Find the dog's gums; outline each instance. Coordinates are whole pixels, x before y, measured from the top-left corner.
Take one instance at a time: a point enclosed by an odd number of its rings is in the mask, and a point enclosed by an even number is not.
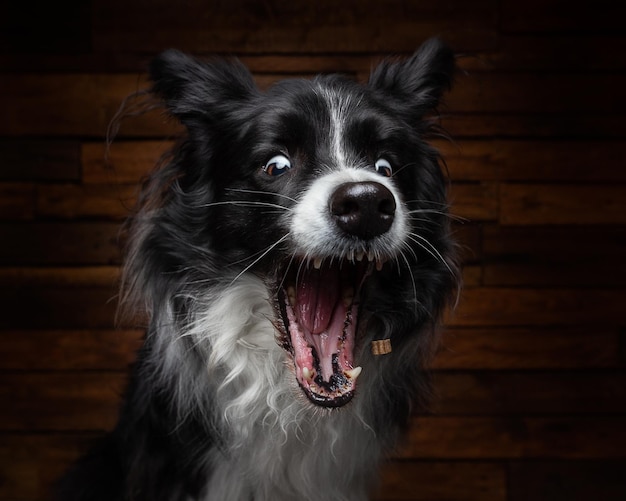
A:
[[[377,64],[366,84],[334,73],[308,79],[288,78],[261,90],[249,70],[236,60],[199,60],[172,49],[152,61],[149,111],[161,103],[183,127],[182,135],[146,179],[124,233],[128,243],[120,293],[121,314],[147,323],[145,341],[137,356],[117,426],[71,472],[58,499],[66,501],[187,501],[368,500],[382,461],[409,425],[413,409],[420,409],[432,392],[426,366],[436,347],[438,326],[459,280],[456,250],[446,196],[448,182],[437,151],[428,141],[440,135],[436,109],[456,70],[454,53],[441,41],[431,40],[406,59],[387,59]]]
[[[292,354],[296,378],[307,397],[315,404],[327,407],[338,407],[350,402],[355,392],[357,379],[361,372],[361,366],[355,366],[354,351],[358,341],[356,337],[362,286],[375,269],[381,270],[384,262],[365,260],[365,253],[360,253],[355,260],[327,260],[315,259],[311,262],[302,262],[298,266],[292,265],[287,274],[288,282],[279,290],[279,309],[284,325],[281,344]]]

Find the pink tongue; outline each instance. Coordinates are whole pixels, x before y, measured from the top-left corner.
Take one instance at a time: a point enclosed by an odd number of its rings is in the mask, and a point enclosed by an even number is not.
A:
[[[304,270],[299,277],[296,300],[298,320],[300,324],[313,334],[319,334],[327,330],[332,318],[334,309],[339,297],[340,284],[337,272],[323,267],[321,270],[311,269]]]

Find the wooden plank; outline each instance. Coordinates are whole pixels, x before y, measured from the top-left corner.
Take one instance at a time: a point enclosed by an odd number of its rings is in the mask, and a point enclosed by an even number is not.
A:
[[[434,4],[408,3],[396,0],[382,4],[369,3],[365,9],[357,0],[346,0],[339,5],[331,0],[326,0],[313,4],[303,1],[286,4],[273,0],[260,5],[252,0],[216,4],[194,0],[185,3],[185,9],[176,9],[169,3],[162,0],[150,3],[149,9],[144,2],[97,1],[92,8],[100,15],[94,16],[93,39],[95,52],[122,52],[132,47],[134,51],[151,53],[169,47],[210,52],[241,53],[280,53],[393,52],[414,50],[424,39],[435,34],[440,34],[455,46],[471,49],[495,46],[497,11],[494,0],[482,0],[469,5],[458,0],[447,0]],[[140,18],[144,20],[140,27],[135,20]],[[214,15],[217,8],[220,16]]]
[[[60,184],[39,186],[37,190],[36,209],[38,216],[60,218],[65,219],[92,218],[121,219],[128,215],[135,204],[138,187],[134,185],[61,185]]]
[[[574,72],[609,71],[623,71],[626,67],[626,37],[603,30],[592,34],[584,34],[579,32],[561,33],[557,36],[550,32],[542,33],[515,34],[501,33],[498,50],[464,58],[460,62],[466,70],[491,69],[515,71]]]
[[[623,416],[613,417],[476,417],[437,417],[417,416],[409,434],[403,442],[403,449],[396,455],[404,459],[474,459],[479,460],[498,459],[626,459],[626,451],[623,446],[626,440],[626,420]]]
[[[393,461],[383,466],[381,474],[382,478],[380,486],[375,493],[372,500],[379,501],[506,501],[506,473],[504,465],[495,463],[481,462],[455,462]]]
[[[481,248],[482,246],[482,227],[478,224],[474,224],[470,222],[461,223],[459,222],[452,225],[452,234],[459,247],[458,250],[461,260],[464,265],[472,264],[476,264],[479,260],[482,254]]]
[[[16,330],[0,331],[0,370],[112,370],[125,371],[134,360],[136,351],[142,343],[143,331],[126,329],[115,330],[111,329],[103,330],[95,329],[91,330],[36,330],[32,331]]]
[[[0,102],[5,114],[5,119],[0,124],[0,134],[12,137],[32,135],[45,136],[87,136],[104,137],[107,132],[107,127],[126,97],[148,85],[144,77],[126,74],[19,74],[17,75],[4,75],[0,83]],[[121,133],[132,124],[134,134],[162,136],[172,132],[172,127],[167,124],[157,110],[139,117],[125,120]]]
[[[620,286],[626,283],[626,264],[622,258],[626,253],[626,230],[621,226],[541,227],[505,227],[488,225],[483,228],[484,278],[486,285],[596,286]]]
[[[574,224],[578,225],[609,224],[626,224],[626,185],[551,185],[517,184],[505,183],[500,186],[500,220],[502,224],[513,225]]]
[[[451,207],[451,214],[474,221],[492,221],[498,219],[498,186],[494,183],[466,184],[457,183],[452,185],[451,192],[449,196]]]
[[[119,282],[121,270],[119,266],[92,266],[70,267],[36,267],[0,267],[0,287],[115,287]]]
[[[476,287],[483,284],[482,275],[482,267],[479,265],[469,264],[471,265],[464,264],[462,267],[462,281],[464,286]]]
[[[2,183],[0,186],[0,219],[9,220],[28,220],[34,217],[35,186],[30,183]]]
[[[0,47],[3,52],[22,54],[42,52],[47,53],[74,53],[87,52],[90,48],[90,18],[91,12],[90,5],[79,0],[70,0],[54,6],[44,1],[34,13],[32,7],[22,3],[8,4],[3,7],[0,19]]]
[[[138,183],[151,172],[160,159],[173,145],[173,141],[114,141],[106,152],[105,144],[98,142],[87,142],[82,144],[81,151],[81,160],[83,168],[83,182],[88,183]]]
[[[513,414],[540,415],[559,414],[563,415],[622,414],[626,413],[626,374],[615,371],[595,373],[585,372],[508,372],[480,371],[482,372],[435,372],[436,399],[431,404],[432,411],[437,415],[488,415]]]
[[[474,72],[464,78],[460,78],[445,100],[448,109],[454,112],[469,113],[531,113],[535,112],[547,114],[562,113],[626,113],[626,103],[614,99],[626,85],[626,76],[606,75],[599,73],[573,73],[569,74],[524,72],[514,73]],[[580,99],[581,92],[592,88],[603,89],[603,92],[594,94],[594,99]]]
[[[0,246],[0,264],[6,266],[41,264],[49,265],[54,264],[82,265],[87,264],[112,264],[120,262],[120,224],[111,222],[93,222],[51,223],[35,222],[31,223],[0,223],[0,241],[12,244]]]
[[[435,143],[445,157],[453,182],[466,180],[481,181],[579,181],[592,182],[626,181],[626,173],[614,159],[626,156],[626,141],[580,141],[552,139],[548,141],[542,140],[489,140],[460,140],[454,143],[439,140]]]
[[[52,499],[51,492],[53,485],[75,459],[87,451],[98,435],[90,433],[58,434],[12,434],[2,433],[0,437],[0,469],[2,480],[0,484],[0,498],[8,500],[37,501]]]
[[[10,139],[12,140],[0,140],[0,181],[76,181],[80,178],[79,142],[63,140],[54,141],[38,140]]]
[[[444,333],[442,347],[433,364],[434,369],[451,369],[455,370],[474,369],[508,370],[513,369],[562,369],[595,368],[617,368],[620,364],[620,338],[618,330],[602,327],[572,327],[552,329],[541,327],[534,328],[448,328]]]
[[[463,113],[452,110],[446,111],[442,119],[443,127],[455,138],[487,138],[518,139],[522,137],[526,139],[566,139],[597,140],[624,139],[626,135],[626,129],[623,125],[626,120],[626,113],[617,111],[613,113],[592,111],[583,113],[578,111],[564,109],[561,113],[537,111],[531,113],[515,112],[486,113],[480,111]],[[591,165],[596,166],[595,161]]]
[[[626,490],[625,461],[539,461],[527,462],[515,461],[509,465],[509,483],[510,501],[587,501],[591,499],[596,499],[604,501],[623,501]]]
[[[0,388],[0,399],[4,402],[11,402],[0,415],[0,429],[7,430],[33,431],[38,430],[59,430],[63,431],[76,430],[86,431],[93,430],[109,430],[115,425],[120,402],[120,397],[126,385],[127,377],[125,373],[103,373],[84,372],[65,374],[52,373],[42,374],[6,374],[2,376],[4,384]]]
[[[0,290],[0,302],[3,306],[4,313],[0,317],[0,329],[13,330],[66,329],[108,329],[114,327],[116,312],[116,290],[111,288],[4,288]]]
[[[620,325],[623,319],[622,291],[607,289],[540,289],[518,288],[480,287],[478,288],[465,288],[462,292],[458,310],[447,319],[449,325],[462,326],[563,326],[586,325],[596,326],[601,325]]]
[[[533,0],[521,3],[513,0],[505,0],[502,4],[502,29],[507,32],[523,33],[528,32],[548,32],[552,33],[559,32],[596,33],[621,32],[623,28],[621,21],[626,15],[625,5],[609,0],[600,0],[593,9],[585,8],[582,3],[574,5],[564,0],[551,0],[547,2],[540,0]]]

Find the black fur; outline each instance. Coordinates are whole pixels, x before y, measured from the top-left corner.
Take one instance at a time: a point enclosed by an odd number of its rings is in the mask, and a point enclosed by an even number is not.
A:
[[[168,160],[158,167],[144,183],[137,212],[129,221],[130,242],[121,297],[128,314],[144,309],[150,319],[145,344],[138,357],[117,426],[92,453],[78,463],[63,483],[60,498],[67,501],[161,501],[215,499],[211,493],[227,491],[209,482],[219,460],[237,457],[231,430],[225,423],[217,396],[229,370],[219,365],[210,366],[212,342],[185,335],[220,294],[229,294],[231,284],[245,274],[260,278],[269,290],[278,343],[287,342],[281,328],[279,290],[298,258],[298,243],[285,236],[291,212],[318,178],[338,168],[336,146],[329,138],[334,118],[324,93],[343,98],[341,144],[360,169],[369,169],[382,156],[395,166],[393,179],[409,219],[409,231],[416,236],[379,273],[373,273],[362,290],[355,361],[364,367],[353,401],[336,409],[319,409],[300,394],[292,396],[304,410],[299,418],[348,432],[340,413],[353,413],[375,431],[379,441],[375,451],[389,452],[414,407],[428,398],[430,384],[422,372],[436,345],[436,325],[458,281],[446,199],[446,179],[440,168],[438,153],[426,142],[433,129],[432,115],[455,73],[453,52],[438,40],[431,40],[406,61],[385,61],[374,70],[367,86],[336,75],[282,81],[261,93],[247,69],[236,61],[202,62],[170,49],[151,63],[152,92],[185,127],[187,132]],[[294,166],[288,175],[269,177],[261,168],[277,152],[288,156]],[[257,489],[251,477],[237,480],[247,485],[245,499],[280,499],[299,487],[278,485],[275,498]],[[376,358],[369,351],[370,340],[391,338],[393,353]],[[372,472],[346,467],[346,475],[364,479],[375,474],[375,459]],[[362,499],[356,493],[353,498],[337,487],[336,499]],[[286,408],[293,403],[281,393],[275,400]],[[370,245],[347,237],[348,245]],[[280,458],[267,457],[268,468]]]

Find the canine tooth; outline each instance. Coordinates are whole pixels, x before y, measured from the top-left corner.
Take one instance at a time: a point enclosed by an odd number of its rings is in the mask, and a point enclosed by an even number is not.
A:
[[[367,255],[368,261],[374,261],[375,257],[373,252],[371,250]]]
[[[322,264],[322,258],[318,258],[320,257],[316,258],[315,258],[313,262],[313,265],[315,269],[320,269]]]
[[[356,380],[361,373],[362,371],[362,367],[358,366],[350,370],[346,371],[345,370],[345,375],[349,377],[351,379]]]
[[[291,305],[294,305],[296,301],[296,292],[294,287],[293,286],[289,286],[287,289],[287,294],[289,301]]]
[[[356,260],[360,262],[362,261],[365,255],[365,253],[364,251],[360,251],[356,253]]]
[[[376,269],[377,271],[381,271],[383,267],[384,263],[382,260],[377,260],[376,263]]]
[[[303,378],[309,381],[311,381],[313,378],[313,371],[311,370],[307,367],[303,367],[302,372]]]

